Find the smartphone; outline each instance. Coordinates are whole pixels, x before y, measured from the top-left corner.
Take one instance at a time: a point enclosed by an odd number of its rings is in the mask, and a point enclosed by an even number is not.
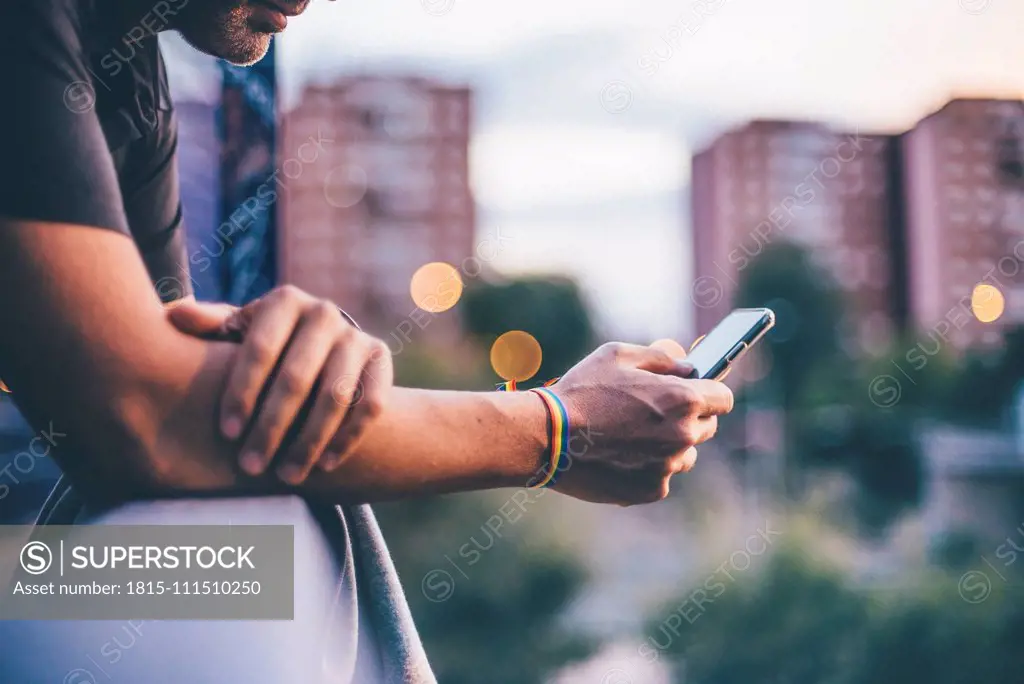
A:
[[[767,308],[735,309],[728,315],[693,347],[686,357],[686,361],[696,369],[696,377],[702,379],[722,380],[736,361],[740,358],[773,327],[775,320],[774,312]]]

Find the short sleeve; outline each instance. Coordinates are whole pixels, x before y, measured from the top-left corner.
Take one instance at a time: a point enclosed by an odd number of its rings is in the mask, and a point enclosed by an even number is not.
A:
[[[95,108],[97,86],[89,70],[78,3],[73,0],[35,0],[0,3],[0,87],[5,95],[0,106],[0,161],[5,171],[0,187],[0,216],[93,226],[130,234],[122,203],[116,171]]]
[[[156,289],[162,301],[169,302],[195,293],[190,275],[177,165],[177,125],[172,110],[162,110],[157,113],[157,126],[147,135],[115,152],[114,157],[121,160],[116,166],[123,169],[120,188],[125,212],[130,230]]]

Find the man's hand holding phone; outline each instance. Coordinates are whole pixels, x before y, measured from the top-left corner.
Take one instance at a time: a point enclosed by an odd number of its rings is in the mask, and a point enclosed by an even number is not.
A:
[[[550,387],[565,404],[573,429],[589,434],[584,446],[572,449],[566,469],[558,479],[556,490],[583,500],[600,503],[614,503],[625,506],[660,500],[668,496],[671,476],[691,469],[696,459],[696,446],[710,439],[717,431],[717,417],[733,409],[733,394],[724,384],[712,380],[690,379],[694,369],[681,358],[674,358],[660,349],[621,343],[610,343],[602,346],[563,375],[555,386]]]

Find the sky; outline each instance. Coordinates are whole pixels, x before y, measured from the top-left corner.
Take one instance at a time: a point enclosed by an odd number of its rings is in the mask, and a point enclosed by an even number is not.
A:
[[[520,0],[514,3],[473,0],[315,0],[305,15],[293,19],[279,43],[279,76],[287,108],[308,82],[327,82],[340,74],[371,71],[424,74],[476,88],[474,137],[471,152],[472,184],[479,207],[479,234],[500,232],[513,238],[494,264],[510,274],[557,272],[578,277],[605,333],[632,341],[693,337],[688,289],[691,271],[688,188],[690,155],[727,129],[755,117],[814,119],[861,131],[896,132],[907,128],[955,95],[1024,97],[1024,3],[1019,0],[640,0]],[[188,49],[172,39],[168,48],[173,86],[180,96],[210,98],[214,90],[184,55]]]

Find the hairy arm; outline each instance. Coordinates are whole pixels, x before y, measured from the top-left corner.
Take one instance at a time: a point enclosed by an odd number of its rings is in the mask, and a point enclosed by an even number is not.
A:
[[[253,478],[237,469],[237,447],[220,437],[217,408],[237,346],[230,343],[204,341],[178,332],[167,320],[134,244],[126,235],[84,226],[0,219],[0,372],[29,421],[38,426],[53,425],[68,437],[58,462],[88,498],[109,501],[202,493],[211,495],[299,493],[312,499],[335,503],[367,502],[430,493],[525,485],[543,464],[546,445],[544,407],[535,396],[513,393],[443,392],[395,388],[357,449],[333,472],[316,471],[298,488],[287,487],[271,474]]]

